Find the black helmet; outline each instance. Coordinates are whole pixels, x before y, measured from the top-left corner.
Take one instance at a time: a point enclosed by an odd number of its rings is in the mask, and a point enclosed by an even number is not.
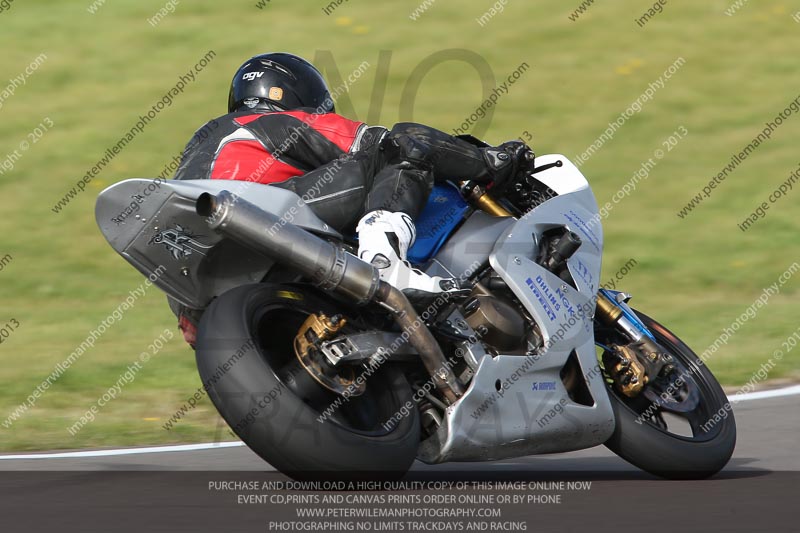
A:
[[[228,111],[232,112],[243,108],[257,110],[290,110],[304,107],[317,109],[322,112],[334,112],[334,104],[327,86],[320,72],[310,63],[296,55],[285,53],[269,53],[252,57],[238,69],[232,80],[229,96]]]

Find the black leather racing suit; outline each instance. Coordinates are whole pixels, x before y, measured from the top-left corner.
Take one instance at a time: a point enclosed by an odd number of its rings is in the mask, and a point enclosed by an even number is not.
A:
[[[307,109],[261,113],[235,112],[216,119],[214,129],[202,127],[187,146],[174,179],[224,179],[252,181],[289,189],[301,196],[320,218],[338,230],[351,232],[362,215],[376,209],[404,212],[415,218],[424,206],[435,181],[486,177],[508,165],[509,161],[498,159],[490,152],[430,127],[413,123],[399,123],[391,130],[352,121],[334,113],[316,114]]]
[[[481,148],[433,128],[414,123],[400,123],[389,129],[352,121],[334,113],[316,114],[310,110],[300,110],[256,113],[251,111],[230,113],[212,121],[199,130],[185,148],[175,179],[224,179],[257,182],[291,190],[300,195],[320,218],[341,232],[352,233],[358,220],[368,212],[378,209],[405,213],[415,219],[422,210],[435,182],[468,178],[489,180],[501,173],[512,173],[513,159],[500,148]],[[187,342],[192,346],[201,311],[188,309],[169,298]]]

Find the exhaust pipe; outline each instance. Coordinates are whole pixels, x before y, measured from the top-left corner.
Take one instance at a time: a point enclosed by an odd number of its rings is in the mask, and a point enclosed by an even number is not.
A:
[[[346,252],[342,248],[292,224],[283,224],[280,218],[227,191],[221,191],[217,196],[205,192],[197,199],[196,214],[206,217],[210,228],[243,245],[298,270],[319,287],[328,291],[335,291],[362,305],[375,301],[391,310],[398,325],[408,334],[409,342],[419,353],[423,363],[440,391],[453,404],[465,389],[447,364],[440,347],[411,304],[402,292],[380,279],[377,269]]]

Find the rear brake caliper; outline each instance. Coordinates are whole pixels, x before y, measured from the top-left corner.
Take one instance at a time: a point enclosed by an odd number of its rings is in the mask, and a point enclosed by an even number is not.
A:
[[[320,348],[322,343],[334,337],[346,325],[346,320],[340,315],[329,317],[322,313],[309,315],[300,328],[294,340],[294,348],[297,357],[303,367],[319,384],[335,393],[344,395],[346,390],[348,396],[358,396],[364,392],[366,385],[364,381],[356,381],[354,369],[350,368],[334,369],[326,362],[321,354]]]

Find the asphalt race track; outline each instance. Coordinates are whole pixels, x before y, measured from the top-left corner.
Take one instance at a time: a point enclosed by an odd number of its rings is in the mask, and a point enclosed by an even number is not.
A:
[[[75,452],[63,452],[36,454],[0,455],[0,471],[95,471],[100,470],[239,471],[273,471],[270,466],[240,443],[224,443],[220,445],[203,445],[201,449],[182,450],[182,446],[83,452],[87,457],[75,457]],[[800,471],[800,458],[798,436],[800,425],[800,386],[784,390],[788,395],[769,398],[754,397],[734,404],[738,435],[736,451],[724,474],[732,476],[737,472]],[[507,472],[596,472],[620,473],[627,477],[650,478],[619,458],[604,447],[597,447],[589,450],[484,463],[450,463],[439,465],[427,465],[417,462],[412,472],[430,475],[439,474],[445,478],[450,471],[496,474]]]
[[[759,392],[733,405],[738,427],[737,449],[728,467],[711,481],[661,481],[632,467],[603,447],[583,451],[485,463],[460,463],[436,465],[414,464],[409,480],[579,480],[592,482],[591,491],[565,494],[562,504],[510,509],[502,518],[528,521],[527,530],[539,530],[538,525],[559,525],[558,531],[580,531],[591,523],[590,531],[618,530],[622,521],[640,526],[651,517],[660,517],[658,524],[643,528],[650,531],[798,531],[795,496],[800,478],[798,386],[765,396]],[[243,506],[206,488],[211,479],[283,479],[250,450],[237,442],[213,446],[169,447],[0,456],[0,523],[20,524],[15,530],[75,530],[92,531],[80,517],[79,509],[91,506],[91,522],[98,526],[116,524],[115,530],[127,526],[132,530],[161,531],[204,531],[246,524],[240,531],[268,531],[267,517],[282,516],[286,506]],[[188,529],[189,521],[202,520],[203,529]],[[51,509],[45,516],[36,509]]]

